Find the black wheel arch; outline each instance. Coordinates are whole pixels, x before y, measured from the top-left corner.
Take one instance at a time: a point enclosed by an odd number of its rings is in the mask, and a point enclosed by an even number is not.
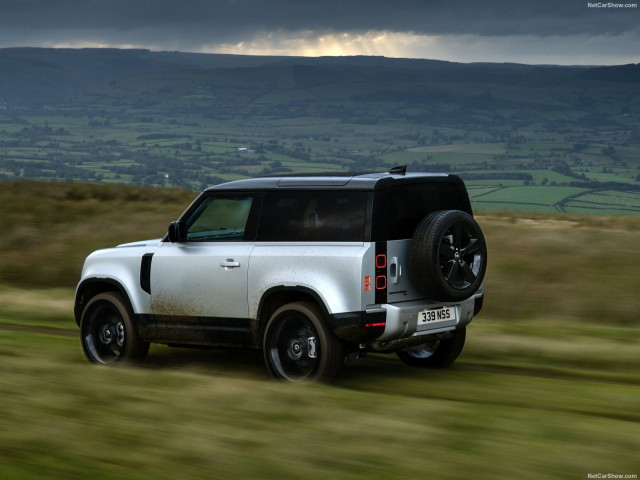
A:
[[[79,327],[84,308],[90,299],[96,295],[107,292],[116,292],[120,293],[130,311],[133,312],[132,303],[123,285],[116,280],[107,278],[89,278],[82,281],[77,288],[74,303],[74,315],[76,323]]]
[[[256,326],[253,332],[254,338],[254,342],[258,345],[262,345],[262,341],[267,323],[274,312],[283,305],[290,303],[303,301],[310,302],[317,306],[321,311],[324,321],[328,324],[327,319],[331,316],[325,303],[318,293],[308,287],[300,286],[275,286],[266,290],[262,296],[258,307],[256,319]]]

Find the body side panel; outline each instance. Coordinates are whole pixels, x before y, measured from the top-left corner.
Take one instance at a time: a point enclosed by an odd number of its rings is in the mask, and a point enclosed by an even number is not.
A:
[[[362,260],[373,244],[352,242],[347,243],[327,242],[310,243],[306,242],[257,242],[251,256],[248,291],[249,311],[249,318],[257,318],[259,307],[263,296],[267,291],[276,287],[303,287],[317,293],[327,310],[328,315],[362,310],[361,283]]]

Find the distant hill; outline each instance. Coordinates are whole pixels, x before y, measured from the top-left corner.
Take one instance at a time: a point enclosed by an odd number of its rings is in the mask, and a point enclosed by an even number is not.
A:
[[[377,82],[409,83],[416,82],[462,82],[512,84],[550,83],[576,78],[589,78],[590,69],[586,67],[558,67],[479,63],[464,64],[441,61],[364,56],[308,58],[303,57],[252,56],[171,52],[152,52],[148,50],[15,48],[0,49],[0,102],[7,105],[46,105],[88,100],[92,94],[108,85],[135,85],[139,79],[180,83],[185,77],[194,76],[196,88],[187,92],[179,85],[177,91],[184,95],[191,95],[202,88],[201,78],[211,88],[206,92],[239,82],[261,94],[266,82],[268,91],[274,91],[269,86],[273,76],[295,75],[297,87],[310,85],[309,79],[316,78],[315,84],[347,81],[372,83]],[[593,76],[600,79],[609,75],[616,76],[619,66],[594,69]],[[168,91],[174,85],[166,84],[164,92]],[[120,99],[125,102],[131,101],[125,96]],[[111,97],[115,90],[104,94]]]
[[[591,68],[581,73],[580,78],[597,80],[611,82],[619,82],[640,83],[640,64],[629,64],[627,65],[615,66],[607,67]]]
[[[285,60],[286,57],[261,57],[226,55],[215,55],[174,52],[152,52],[148,50],[133,49],[129,50],[115,49],[60,49],[38,48],[0,48],[0,100],[6,103],[32,105],[44,103],[67,103],[90,86],[129,75],[156,73],[183,70],[198,70],[216,68],[252,67]]]
[[[220,118],[230,115],[251,115],[282,112],[287,116],[312,116],[356,119],[361,122],[405,121],[447,125],[513,125],[560,120],[597,122],[623,111],[625,102],[635,98],[640,71],[637,65],[600,67],[535,66],[518,64],[471,63],[467,64],[429,60],[389,58],[372,56],[326,57],[317,58],[157,52],[146,50],[12,48],[0,50],[0,107],[111,106],[170,109],[176,111],[203,113]],[[613,99],[600,96],[603,81]]]

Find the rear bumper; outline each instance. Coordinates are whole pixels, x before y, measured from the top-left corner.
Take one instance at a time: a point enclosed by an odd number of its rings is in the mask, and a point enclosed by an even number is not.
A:
[[[371,306],[364,311],[350,312],[331,315],[328,321],[330,328],[339,339],[352,343],[367,343],[375,341],[386,342],[399,339],[443,332],[465,327],[482,308],[483,295],[481,291],[471,297],[461,302],[441,302],[421,300]],[[453,306],[456,310],[456,316],[455,320],[440,321],[430,325],[425,325],[418,327],[418,313],[426,309],[436,309],[446,306]]]
[[[386,304],[367,309],[368,313],[380,312],[384,311],[386,315],[386,322],[384,330],[380,336],[375,339],[379,341],[388,341],[415,336],[439,333],[463,327],[470,323],[474,315],[482,307],[483,292],[479,293],[465,300],[458,302],[442,302],[421,300]],[[456,319],[440,321],[418,327],[418,313],[426,309],[436,309],[452,305],[456,311]]]
[[[381,309],[376,311],[359,311],[335,314],[331,315],[328,322],[331,329],[338,338],[347,342],[354,343],[366,343],[374,340],[384,333],[386,322],[386,312]]]

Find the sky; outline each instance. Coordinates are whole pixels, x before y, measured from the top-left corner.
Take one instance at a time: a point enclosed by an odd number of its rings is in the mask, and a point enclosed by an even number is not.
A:
[[[211,53],[318,56],[333,55],[381,55],[391,57],[422,58],[464,62],[512,62],[532,64],[601,65],[640,63],[640,0],[593,1],[569,0],[210,0],[0,0],[0,48],[25,46],[66,48],[109,47]]]

